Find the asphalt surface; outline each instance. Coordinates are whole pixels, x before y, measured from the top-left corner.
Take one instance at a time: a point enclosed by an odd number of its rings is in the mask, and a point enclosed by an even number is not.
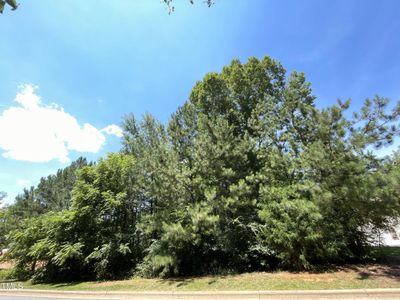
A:
[[[288,299],[303,300],[311,299],[348,300],[354,299],[361,300],[381,299],[390,300],[400,300],[400,289],[379,289],[375,290],[342,290],[308,291],[269,291],[237,292],[164,292],[156,292],[152,293],[142,292],[133,293],[125,292],[105,292],[101,293],[73,292],[34,291],[14,291],[10,290],[6,291],[0,291],[0,300],[67,300],[72,299],[79,300],[100,299],[104,300],[108,299],[113,300],[121,299],[142,300],[171,300],[175,299],[184,300],[270,300],[284,300]]]

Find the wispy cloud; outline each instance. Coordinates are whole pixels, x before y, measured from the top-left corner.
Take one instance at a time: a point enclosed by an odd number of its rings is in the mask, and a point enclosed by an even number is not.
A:
[[[18,179],[17,182],[17,186],[25,188],[23,187],[27,187],[31,185],[31,181],[27,179]]]
[[[14,100],[19,105],[10,107],[3,112],[0,116],[0,149],[4,150],[2,155],[7,158],[18,160],[34,162],[46,162],[56,159],[62,162],[69,162],[69,151],[97,153],[105,143],[106,138],[106,134],[121,137],[123,131],[116,125],[112,124],[102,129],[98,129],[89,123],[85,123],[81,126],[77,119],[55,103],[48,105],[43,104],[40,97],[36,93],[37,87],[29,84],[21,86]]]

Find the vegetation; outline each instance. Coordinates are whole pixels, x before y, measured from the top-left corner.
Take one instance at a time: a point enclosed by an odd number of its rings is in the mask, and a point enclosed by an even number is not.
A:
[[[275,290],[311,290],[334,289],[359,289],[382,288],[400,288],[400,284],[398,279],[388,277],[381,274],[377,275],[365,276],[362,268],[358,269],[345,269],[337,272],[315,273],[294,273],[286,272],[260,273],[245,273],[238,275],[228,275],[224,276],[220,275],[167,279],[153,279],[135,278],[128,280],[98,282],[88,282],[56,284],[38,284],[32,285],[28,283],[24,283],[25,288],[53,290],[86,291],[193,291],[252,291]]]
[[[396,247],[373,247],[371,260],[368,264],[347,265],[337,266],[318,271],[292,272],[285,271],[244,273],[239,275],[233,274],[158,279],[148,279],[136,277],[127,280],[57,283],[37,284],[33,285],[29,282],[24,283],[25,287],[37,289],[62,290],[103,291],[224,291],[252,291],[275,290],[297,290],[345,289],[400,288],[399,276],[400,248]]]
[[[2,207],[3,203],[3,199],[6,197],[6,193],[0,191],[0,250],[4,245],[5,239],[5,235],[7,231],[6,232],[4,224],[5,216],[5,211]]]
[[[139,122],[131,114],[124,119],[123,147],[120,153],[111,154],[94,165],[83,163],[67,174],[78,174],[62,184],[70,193],[61,192],[55,176],[44,180],[37,188],[26,191],[9,210],[17,212],[24,220],[23,225],[9,234],[10,258],[15,260],[17,274],[37,280],[67,280],[120,278],[135,274],[145,276],[188,276],[215,273],[245,272],[281,268],[292,270],[310,269],[322,264],[361,260],[367,255],[375,230],[390,228],[400,216],[400,196],[398,192],[400,182],[399,153],[380,159],[370,149],[392,143],[400,131],[396,125],[400,115],[400,103],[390,110],[388,100],[377,96],[366,101],[360,112],[348,117],[349,101],[323,109],[316,108],[310,85],[302,73],[295,72],[286,77],[285,69],[275,60],[266,57],[262,61],[252,57],[245,65],[236,59],[220,73],[210,73],[195,85],[188,101],[174,113],[166,126],[148,114]]]
[[[58,170],[56,174],[41,178],[40,182],[36,188],[24,189],[22,194],[17,196],[13,205],[0,209],[0,248],[6,247],[6,236],[9,232],[18,228],[25,228],[20,224],[25,220],[40,216],[47,212],[54,211],[59,211],[70,208],[72,195],[71,194],[76,178],[76,170],[88,164],[85,158],[79,158],[69,166],[60,170]],[[0,193],[0,196],[5,195]]]
[[[399,273],[400,247],[372,247],[372,256],[370,262],[366,264],[331,266],[323,270],[299,272],[278,271],[272,272],[257,272],[238,274],[229,274],[159,279],[152,279],[137,277],[124,280],[51,283],[33,283],[29,281],[20,283],[26,288],[35,289],[78,291],[172,291],[250,291],[311,289],[346,289],[383,288],[400,288]],[[2,267],[0,262],[0,282],[9,280],[13,275],[9,265]]]
[[[6,3],[7,4],[13,9],[11,10],[16,10],[18,6],[17,2],[15,1],[17,0],[0,0],[0,13],[3,13]]]
[[[8,195],[4,192],[0,191],[0,207],[3,205],[3,201],[6,197]]]

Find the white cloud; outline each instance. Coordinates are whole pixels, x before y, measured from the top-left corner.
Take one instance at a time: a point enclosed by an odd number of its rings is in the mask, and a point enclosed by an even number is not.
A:
[[[116,125],[112,124],[102,129],[101,131],[106,133],[110,135],[114,135],[118,137],[122,137],[123,133],[122,129]]]
[[[85,123],[81,126],[76,119],[61,107],[54,103],[47,105],[42,104],[41,99],[35,92],[37,87],[30,85],[23,85],[16,96],[15,101],[20,105],[10,107],[0,115],[0,148],[4,150],[2,155],[7,158],[33,162],[47,162],[57,158],[60,162],[69,162],[68,153],[71,151],[97,153],[105,143],[106,137],[104,133],[121,137],[123,132],[117,125],[110,125],[102,129],[98,129],[89,123]]]
[[[22,105],[24,108],[29,109],[33,109],[37,107],[41,104],[39,95],[34,94],[35,91],[38,87],[31,85],[25,85],[20,87],[21,88],[21,92],[17,94],[15,99],[14,101]]]

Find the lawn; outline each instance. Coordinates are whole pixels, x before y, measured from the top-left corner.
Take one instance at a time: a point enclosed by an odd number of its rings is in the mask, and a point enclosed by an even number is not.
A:
[[[387,247],[375,249],[373,253],[377,261],[373,263],[352,265],[338,266],[323,272],[265,272],[246,273],[238,275],[190,277],[186,278],[162,279],[154,279],[134,278],[126,280],[114,281],[65,283],[49,284],[37,284],[33,285],[29,282],[24,283],[24,288],[41,289],[107,291],[220,291],[241,291],[260,290],[333,289],[391,288],[400,288],[400,248]]]

